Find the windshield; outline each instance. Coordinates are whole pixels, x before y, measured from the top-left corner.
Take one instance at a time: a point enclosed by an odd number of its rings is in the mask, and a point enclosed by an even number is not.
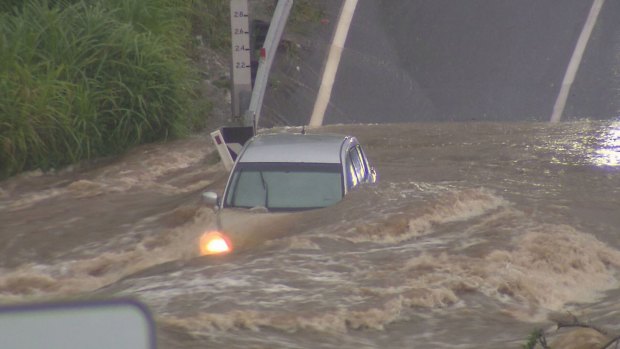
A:
[[[231,179],[224,203],[225,207],[237,207],[248,208],[262,206],[272,211],[285,210],[299,210],[326,207],[336,203],[342,199],[343,190],[340,164],[278,163],[239,163],[236,167]]]

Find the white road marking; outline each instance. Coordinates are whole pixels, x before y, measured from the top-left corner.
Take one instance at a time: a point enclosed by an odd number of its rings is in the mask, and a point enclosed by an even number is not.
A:
[[[590,37],[600,12],[605,0],[594,0],[588,16],[585,23],[568,66],[558,97],[554,106],[552,115],[550,121],[552,123],[556,123],[560,121],[574,80]]]
[[[309,124],[310,127],[318,127],[322,125],[325,112],[331,96],[332,89],[346,39],[358,0],[346,0],[343,6],[338,23],[332,44],[330,49],[325,67],[321,84],[317,97]]]

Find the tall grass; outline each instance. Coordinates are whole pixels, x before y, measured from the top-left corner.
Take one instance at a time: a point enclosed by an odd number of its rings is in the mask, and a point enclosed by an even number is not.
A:
[[[186,16],[192,5],[180,0],[145,0],[55,1],[36,0],[25,2],[20,9],[0,13],[0,178],[25,170],[39,168],[44,170],[68,164],[82,159],[119,153],[133,145],[186,134],[196,117],[189,112],[193,85],[191,70],[184,48],[189,40],[189,23]]]
[[[208,46],[213,49],[229,49],[231,41],[230,34],[230,0],[193,0],[192,4],[191,25],[192,23],[193,34],[202,36]]]

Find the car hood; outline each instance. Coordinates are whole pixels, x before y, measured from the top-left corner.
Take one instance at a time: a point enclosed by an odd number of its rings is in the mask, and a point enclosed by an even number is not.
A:
[[[234,252],[251,248],[269,240],[297,233],[303,230],[304,224],[313,218],[319,210],[314,210],[294,212],[268,212],[264,209],[231,209],[228,208],[218,211],[215,225],[210,228],[210,230],[216,230],[226,235],[230,240],[233,246]]]

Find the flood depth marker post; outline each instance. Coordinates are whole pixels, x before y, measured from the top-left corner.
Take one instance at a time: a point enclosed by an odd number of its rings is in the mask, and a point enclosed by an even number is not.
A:
[[[252,91],[251,72],[250,49],[249,19],[248,0],[230,0],[231,30],[232,58],[232,62],[231,71],[233,83],[231,98],[232,111],[233,117],[240,117],[245,114],[248,108]]]
[[[248,0],[230,0],[231,36],[232,59],[231,66],[232,84],[231,99],[231,108],[232,116],[239,118],[243,116],[247,112],[252,92],[250,50],[250,36]],[[247,127],[223,127],[210,133],[212,139],[225,168],[230,171],[242,147],[254,133],[254,129],[245,125]]]
[[[243,116],[243,127],[223,127],[210,134],[226,169],[230,170],[243,146],[256,132],[259,118],[269,74],[278,46],[294,0],[279,0],[274,12],[270,26],[265,39],[264,45],[261,49],[261,56],[254,86],[252,90],[250,52],[251,53],[249,19],[248,0],[230,0],[232,56],[231,72],[233,83],[231,103],[233,116]]]

